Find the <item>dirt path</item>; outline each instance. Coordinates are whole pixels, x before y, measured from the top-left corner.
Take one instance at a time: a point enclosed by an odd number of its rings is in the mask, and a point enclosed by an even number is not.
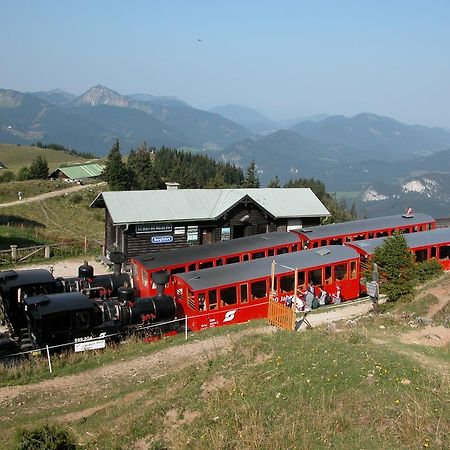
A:
[[[0,405],[9,406],[31,395],[44,399],[47,407],[51,397],[57,403],[63,394],[68,399],[67,392],[70,392],[70,398],[76,400],[80,397],[92,396],[108,391],[112,383],[118,380],[133,378],[137,381],[144,379],[156,379],[188,366],[206,362],[211,358],[232,351],[237,342],[245,336],[255,334],[264,334],[276,332],[275,327],[265,326],[227,334],[199,341],[192,334],[185,344],[179,345],[148,355],[131,360],[118,362],[75,375],[65,376],[43,381],[35,384],[0,388]],[[327,312],[319,312],[308,317],[310,322],[313,326],[340,320],[351,319],[366,313],[371,309],[370,302],[365,301],[355,304],[342,306]]]
[[[44,200],[48,198],[55,197],[67,194],[88,188],[96,187],[97,186],[106,185],[106,182],[101,182],[95,184],[77,185],[64,189],[57,190],[32,197],[27,197],[21,200],[17,200],[12,202],[4,203],[0,204],[0,207],[5,207],[36,202]]]

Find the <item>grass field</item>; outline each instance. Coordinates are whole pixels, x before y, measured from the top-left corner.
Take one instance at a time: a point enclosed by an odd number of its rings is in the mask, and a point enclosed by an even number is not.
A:
[[[383,314],[348,323],[341,323],[334,329],[319,327],[302,333],[284,332],[269,333],[263,322],[211,330],[191,336],[186,344],[181,336],[152,344],[133,342],[103,352],[72,356],[55,360],[53,376],[45,372],[45,360],[29,369],[3,371],[0,376],[4,384],[51,378],[45,382],[14,397],[0,400],[1,448],[14,449],[14,431],[19,427],[35,427],[44,423],[62,424],[74,433],[83,449],[318,449],[327,448],[350,449],[377,449],[450,448],[449,372],[450,356],[448,347],[430,347],[404,342],[410,329],[404,311],[424,311],[428,300],[423,296],[410,304],[393,306]]]
[[[50,171],[55,170],[59,166],[70,163],[86,163],[87,160],[81,157],[76,156],[64,153],[65,152],[48,149],[42,149],[37,147],[27,146],[21,146],[10,144],[0,144],[0,160],[8,167],[5,169],[17,173],[23,166],[29,166],[35,158],[39,155],[46,159],[48,163]]]

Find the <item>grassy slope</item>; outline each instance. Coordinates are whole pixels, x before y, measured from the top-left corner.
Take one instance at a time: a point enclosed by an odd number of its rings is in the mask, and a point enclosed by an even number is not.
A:
[[[448,348],[429,348],[400,342],[408,322],[396,315],[403,307],[380,316],[358,320],[358,327],[341,324],[337,333],[320,327],[304,333],[279,332],[274,334],[258,334],[258,324],[251,335],[232,338],[233,343],[229,353],[208,352],[203,361],[193,361],[188,367],[153,377],[151,372],[139,372],[132,364],[133,357],[151,354],[169,344],[163,341],[149,347],[140,343],[97,354],[73,356],[69,362],[75,365],[69,368],[63,359],[54,362],[55,376],[93,366],[101,366],[115,358],[121,361],[130,359],[129,368],[123,376],[100,380],[95,391],[86,386],[83,397],[67,394],[62,398],[49,397],[44,391],[20,398],[0,410],[4,431],[0,439],[4,448],[13,448],[14,430],[20,426],[36,426],[45,422],[63,422],[74,432],[84,448],[117,449],[171,448],[278,449],[362,448],[369,449],[449,448],[449,390],[448,369],[450,361]],[[216,333],[240,330],[242,327],[210,330],[191,339],[205,339]],[[181,338],[177,337],[173,344],[183,345]]]
[[[6,164],[8,170],[16,173],[24,166],[29,166],[34,159],[39,155],[46,159],[48,163],[50,171],[51,171],[64,164],[73,163],[84,163],[88,160],[77,156],[67,154],[63,152],[49,149],[42,149],[37,147],[27,146],[21,146],[10,144],[0,144],[0,160]]]

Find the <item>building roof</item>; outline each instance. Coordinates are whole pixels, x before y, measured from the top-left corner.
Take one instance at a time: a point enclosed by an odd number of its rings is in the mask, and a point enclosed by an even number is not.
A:
[[[67,178],[74,179],[82,179],[100,176],[105,168],[105,165],[94,163],[89,164],[77,165],[62,167],[57,168],[49,177],[55,176],[58,171],[62,172]]]
[[[320,239],[325,239],[331,237],[337,237],[350,234],[355,234],[369,232],[376,230],[382,230],[390,228],[394,228],[433,222],[435,221],[431,216],[424,214],[415,214],[413,215],[397,215],[338,223],[292,230],[299,233],[307,239],[311,240]]]
[[[232,264],[174,275],[174,277],[184,280],[193,290],[201,290],[218,287],[234,283],[245,282],[270,276],[273,259],[276,263],[275,270],[275,274],[293,273],[295,269],[303,270],[346,261],[359,257],[358,252],[350,247],[334,245],[320,248],[289,253],[272,257],[263,258],[237,264]]]
[[[288,232],[274,232],[270,233],[261,234],[198,246],[194,246],[151,253],[134,258],[149,270],[157,269],[199,261],[211,259],[262,249],[269,247],[299,243],[299,239],[296,234]]]
[[[405,238],[408,248],[412,249],[419,248],[431,245],[450,244],[450,228],[440,228],[432,230],[414,233],[402,234]],[[382,237],[366,240],[358,241],[354,241],[346,244],[358,248],[368,255],[372,255],[379,246],[383,245],[387,237]]]
[[[247,196],[258,204],[274,217],[279,218],[319,217],[331,215],[326,208],[309,188],[266,188],[262,189],[189,189],[103,192],[92,202],[91,207],[107,207],[114,224],[185,221],[213,220],[218,218],[241,200]]]

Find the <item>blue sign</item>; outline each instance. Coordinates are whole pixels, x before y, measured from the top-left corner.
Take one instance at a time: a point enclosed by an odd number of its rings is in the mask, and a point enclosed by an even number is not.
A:
[[[173,242],[173,236],[169,235],[165,235],[161,236],[152,236],[151,238],[151,242],[155,244],[162,244],[169,243]]]

